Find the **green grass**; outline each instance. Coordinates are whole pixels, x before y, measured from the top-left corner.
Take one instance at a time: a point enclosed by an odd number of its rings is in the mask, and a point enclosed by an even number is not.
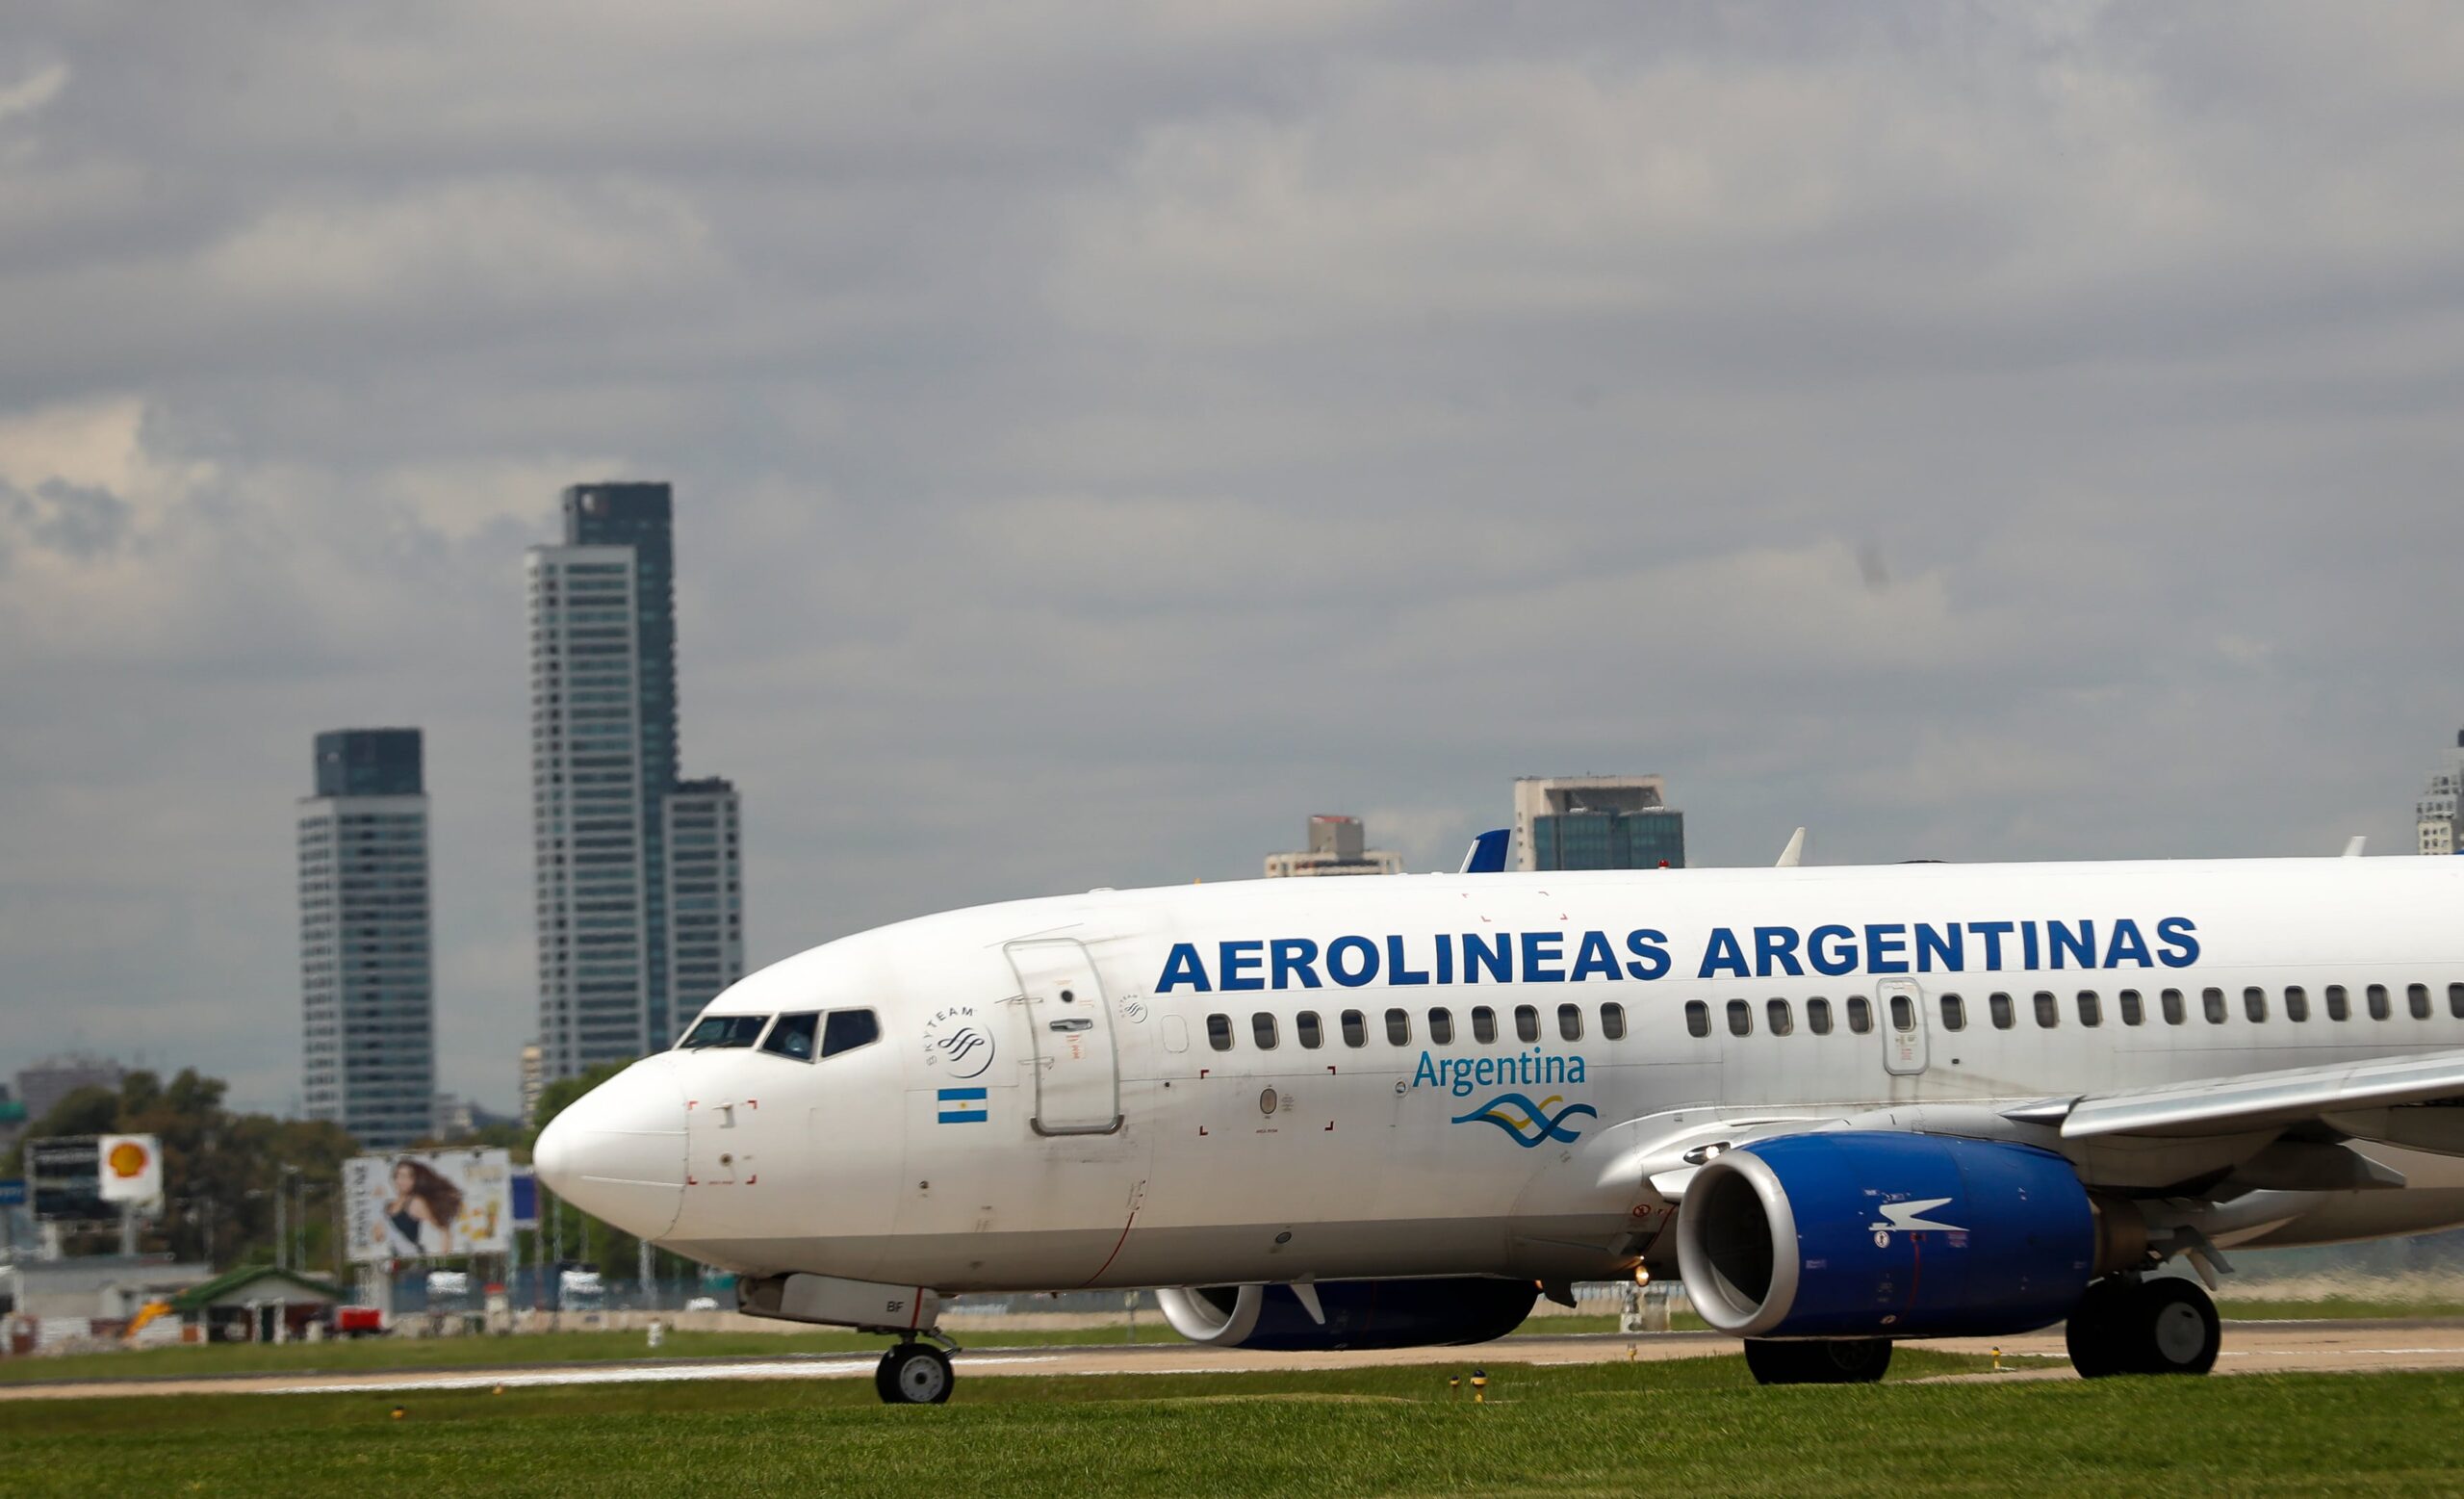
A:
[[[586,1360],[757,1357],[859,1353],[875,1356],[888,1344],[879,1335],[851,1332],[669,1332],[659,1350],[649,1349],[645,1332],[634,1331],[435,1338],[376,1338],[292,1344],[211,1344],[0,1360],[0,1383],[212,1377],[220,1375],[497,1367]],[[1128,1341],[1123,1326],[1106,1328],[1004,1331],[961,1335],[962,1347],[1118,1346]],[[1616,1331],[1615,1316],[1567,1316],[1531,1320],[1519,1334],[1553,1336]],[[1142,1318],[1136,1329],[1139,1344],[1184,1344],[1157,1318]],[[1700,1320],[1681,1316],[1673,1321],[1680,1331],[1703,1329]]]
[[[230,1396],[0,1403],[0,1468],[13,1494],[585,1493],[599,1499],[719,1489],[734,1494],[1266,1494],[1270,1495],[1495,1493],[1565,1499],[1643,1491],[1829,1496],[2099,1492],[2453,1492],[2454,1434],[2464,1423],[2464,1377],[2406,1374],[1754,1389],[1737,1357],[1534,1368],[1494,1360],[1491,1406],[1447,1395],[1444,1369],[1396,1368],[1252,1375],[968,1379],[946,1409],[883,1409],[865,1381],[700,1383],[437,1395]],[[1974,1361],[1901,1350],[1894,1375],[1971,1367]]]
[[[2442,1301],[2376,1300],[2350,1296],[2297,1301],[2224,1298],[2218,1300],[2220,1314],[2230,1320],[2271,1320],[2400,1319],[2464,1316],[2464,1303]]]

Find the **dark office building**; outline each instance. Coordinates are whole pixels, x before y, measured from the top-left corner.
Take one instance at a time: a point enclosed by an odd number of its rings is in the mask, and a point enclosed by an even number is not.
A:
[[[1519,850],[1518,867],[1527,870],[1563,870],[1682,867],[1685,862],[1683,814],[1664,804],[1664,782],[1660,776],[1588,776],[1518,778],[1515,787],[1515,813]]]

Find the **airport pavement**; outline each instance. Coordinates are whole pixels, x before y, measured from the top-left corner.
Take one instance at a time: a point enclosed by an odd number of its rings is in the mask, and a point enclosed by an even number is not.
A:
[[[1303,1354],[1270,1353],[1159,1344],[967,1350],[956,1361],[961,1378],[1225,1373],[1398,1365],[1554,1364],[1710,1357],[1735,1350],[1735,1340],[1707,1331],[1630,1336],[1611,1333],[1519,1336],[1481,1346]],[[504,1367],[18,1383],[0,1386],[0,1401],[190,1394],[372,1392],[690,1381],[854,1378],[871,1375],[877,1358],[862,1354],[517,1365]],[[2228,1322],[2218,1371],[2225,1374],[2464,1369],[2464,1319]],[[2071,1378],[2060,1330],[2007,1338],[1921,1340],[1912,1345],[1985,1357],[1998,1348],[2008,1372],[1942,1377],[1962,1381]]]

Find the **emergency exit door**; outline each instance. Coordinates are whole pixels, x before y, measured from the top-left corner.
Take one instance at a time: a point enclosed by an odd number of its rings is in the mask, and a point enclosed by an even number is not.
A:
[[[1893,1075],[1913,1075],[1923,1073],[1928,1065],[1928,1031],[1920,989],[1912,980],[1895,979],[1878,983],[1877,1002],[1882,1012],[1881,1029],[1885,1039],[1886,1072]]]
[[[1043,1135],[1109,1133],[1120,1126],[1119,1071],[1112,1015],[1091,959],[1081,944],[1071,940],[1038,940],[1008,944],[1004,951],[1020,984],[1025,1021],[1036,1063],[1035,1130]]]

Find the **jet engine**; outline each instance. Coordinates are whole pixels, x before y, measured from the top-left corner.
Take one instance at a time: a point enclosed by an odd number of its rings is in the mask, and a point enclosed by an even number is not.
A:
[[[1158,1293],[1167,1320],[1184,1338],[1213,1346],[1281,1351],[1398,1348],[1476,1343],[1502,1336],[1524,1322],[1537,1297],[1537,1284],[1529,1280],[1470,1277],[1307,1283],[1303,1286],[1248,1284],[1163,1289]]]
[[[1716,1330],[1750,1338],[1996,1335],[2040,1328],[2069,1314],[2092,1277],[2122,1265],[2144,1241],[2143,1227],[2123,1203],[2108,1215],[2092,1202],[2069,1163],[2051,1151],[2018,1144],[1884,1131],[1835,1131],[1785,1136],[1740,1147],[1707,1161],[1687,1184],[1676,1228],[1681,1277],[1697,1312]]]

